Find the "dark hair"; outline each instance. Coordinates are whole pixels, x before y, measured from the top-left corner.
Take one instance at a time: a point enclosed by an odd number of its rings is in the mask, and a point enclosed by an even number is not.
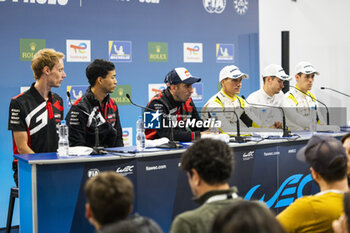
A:
[[[109,71],[115,70],[115,67],[113,63],[105,60],[103,59],[96,59],[86,67],[86,75],[91,86],[93,87],[95,84],[98,77],[100,77],[105,78]]]
[[[244,233],[284,233],[284,231],[280,224],[276,219],[273,213],[262,203],[257,201],[238,200],[227,207],[223,209],[219,212],[214,220],[210,233]]]
[[[191,169],[195,169],[198,173],[201,178],[207,183],[212,185],[215,184],[222,184],[228,182],[232,172],[233,168],[233,152],[231,148],[225,143],[221,141],[210,139],[202,139],[196,142],[183,153],[181,160],[181,168],[188,172],[192,175]]]
[[[133,202],[134,196],[133,189],[133,185],[129,179],[125,177],[114,172],[110,171],[111,172],[103,172],[96,176],[88,180],[85,186],[84,190],[89,204],[93,213],[95,219],[102,225],[112,223],[121,220],[126,219],[128,216]]]
[[[350,137],[350,132],[342,136],[341,141],[343,145],[346,140],[347,139]]]

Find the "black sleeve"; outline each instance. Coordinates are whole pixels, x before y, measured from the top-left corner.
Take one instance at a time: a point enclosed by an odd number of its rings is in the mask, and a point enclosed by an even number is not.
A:
[[[177,127],[173,128],[173,132],[174,140],[176,141],[180,141],[184,142],[191,141],[194,139],[194,135],[195,134],[190,131],[188,131],[184,128]],[[146,106],[154,110],[158,110],[166,115],[170,112],[169,111],[165,105],[160,101],[158,99],[154,99]],[[170,127],[168,128],[163,127],[163,116],[162,119],[160,129],[154,129],[156,130],[156,134],[154,138],[154,139],[164,137],[166,137],[170,139],[171,131]],[[154,130],[147,130],[146,133],[146,138],[148,134],[154,133]],[[169,119],[165,119],[166,122]]]
[[[69,142],[70,146],[86,146],[86,135],[87,115],[82,112],[84,110],[78,109],[80,108],[76,105],[72,105],[66,117],[66,122],[69,128]]]
[[[9,110],[9,115],[8,128],[9,130],[18,131],[25,131],[27,130],[27,126],[25,120],[25,118],[23,110],[16,99],[12,99],[10,103]]]
[[[118,108],[117,107],[116,114],[116,122],[114,126],[114,128],[115,128],[117,132],[116,147],[122,147],[124,146],[123,142],[122,133],[122,129],[120,121]]]

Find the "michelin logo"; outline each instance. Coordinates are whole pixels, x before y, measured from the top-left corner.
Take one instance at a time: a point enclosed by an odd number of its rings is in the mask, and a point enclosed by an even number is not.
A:
[[[203,5],[205,9],[208,13],[217,13],[219,14],[223,12],[226,6],[226,0],[203,0]]]

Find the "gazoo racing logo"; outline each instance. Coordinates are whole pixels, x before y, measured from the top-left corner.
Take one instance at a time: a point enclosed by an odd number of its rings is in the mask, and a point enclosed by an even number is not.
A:
[[[144,128],[147,129],[173,128],[179,127],[180,128],[211,128],[215,127],[216,128],[220,128],[221,126],[221,121],[210,118],[206,120],[189,119],[187,115],[177,115],[177,116],[169,114],[170,115],[162,115],[158,110],[155,112],[144,112]]]
[[[303,196],[303,190],[306,184],[313,180],[311,176],[311,174],[309,174],[304,177],[303,176],[305,175],[301,174],[296,174],[287,178],[282,184],[275,194],[268,200],[264,200],[265,198],[265,193],[260,199],[260,201],[264,201],[269,208],[274,207],[272,208],[277,208],[289,206],[294,200]],[[256,185],[249,190],[245,196],[244,199],[249,200],[251,200],[254,193],[261,185]]]
[[[21,2],[23,1],[23,3],[31,3],[42,4],[57,5],[57,4],[62,6],[67,5],[68,1],[69,0],[23,0],[19,2]],[[11,1],[17,3],[20,1],[18,0],[13,0]],[[0,2],[4,2],[7,0],[0,0]]]

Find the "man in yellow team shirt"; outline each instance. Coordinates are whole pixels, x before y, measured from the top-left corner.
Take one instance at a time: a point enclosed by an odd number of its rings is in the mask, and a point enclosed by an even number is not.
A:
[[[312,196],[306,196],[298,199],[278,215],[277,218],[287,233],[290,232],[332,232],[332,221],[339,218],[343,210],[343,196],[344,192],[348,191],[347,174],[347,156],[341,142],[334,138],[321,135],[315,135],[309,140],[308,144],[298,151],[297,156],[298,160],[307,162],[310,166],[311,175],[320,188],[320,192]]]

